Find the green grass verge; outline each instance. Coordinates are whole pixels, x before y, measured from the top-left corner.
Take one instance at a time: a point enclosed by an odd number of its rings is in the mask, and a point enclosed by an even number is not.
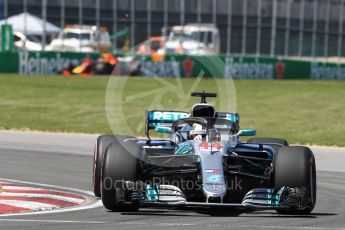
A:
[[[258,136],[273,136],[285,138],[291,143],[345,146],[345,81],[319,81],[237,80],[235,84],[237,93],[237,110],[241,115],[241,128],[256,128]],[[50,131],[94,133],[111,133],[107,120],[105,109],[105,91],[109,77],[48,77],[7,75],[3,74],[0,77],[0,129],[25,129]],[[128,116],[129,126],[135,129],[139,123],[144,123],[144,111],[151,102],[150,98],[145,99],[129,103],[125,110],[126,116]],[[159,82],[146,78],[132,78],[126,82],[126,95],[132,95],[144,89],[153,89],[159,86]],[[162,106],[168,108],[179,100],[176,94],[168,94],[163,99]],[[212,91],[216,89],[212,79],[203,79],[198,88]],[[190,88],[194,80],[184,78],[183,82],[186,92]],[[142,134],[142,129],[137,131],[138,135]],[[117,77],[116,81],[124,80]],[[141,116],[132,116],[139,113]],[[194,99],[190,103],[198,101]],[[173,83],[174,79],[168,80]]]

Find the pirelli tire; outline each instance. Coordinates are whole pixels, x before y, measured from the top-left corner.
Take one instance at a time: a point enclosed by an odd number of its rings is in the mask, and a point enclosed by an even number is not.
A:
[[[101,171],[103,158],[107,147],[113,142],[117,141],[117,137],[113,135],[102,135],[97,138],[94,149],[93,171],[93,191],[95,196],[97,197],[101,197],[101,192],[100,188],[101,180]]]
[[[112,143],[118,141],[122,141],[129,138],[134,138],[130,136],[110,135],[102,135],[97,138],[94,149],[93,171],[93,191],[95,196],[97,197],[101,197],[101,190],[100,186],[101,176],[101,171],[104,154],[108,146]]]
[[[281,147],[282,146],[289,146],[289,144],[287,140],[279,138],[252,138],[247,141],[248,143],[263,144],[267,145],[274,149],[276,153]]]
[[[293,206],[286,209],[277,210],[278,213],[283,214],[292,214],[303,215],[310,214],[314,207],[316,202],[316,168],[314,155],[310,148],[302,146],[287,146],[281,148],[276,154],[273,162],[274,184],[276,188],[288,187],[294,189],[298,190],[303,191],[303,198],[302,202],[305,206],[301,209]]]
[[[135,141],[131,141],[125,142],[116,140],[116,141],[111,143],[106,150],[105,153],[102,164],[101,189],[101,196],[102,202],[105,208],[112,211],[136,211],[140,208],[139,199],[133,199],[131,192],[122,187],[121,183],[126,181],[130,181],[135,182],[138,178],[138,160],[137,156],[138,152],[138,147]],[[118,200],[117,194],[118,195],[119,191],[123,192],[124,200]],[[116,186],[121,186],[119,188]]]

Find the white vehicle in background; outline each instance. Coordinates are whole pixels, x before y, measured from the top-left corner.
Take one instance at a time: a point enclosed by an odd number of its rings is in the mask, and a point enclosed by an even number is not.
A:
[[[21,32],[15,31],[13,33],[13,40],[15,49],[17,50],[38,51],[42,51],[43,46],[42,45],[40,40],[36,37],[32,35],[26,35]]]
[[[170,28],[169,36],[168,36],[164,46],[160,53],[163,54],[181,54],[200,55],[204,55],[210,53],[210,52],[218,54],[220,49],[220,40],[219,31],[215,24],[188,24],[184,26],[174,26]]]
[[[61,34],[57,38],[52,40],[52,41],[46,50],[59,51],[85,52],[107,52],[111,47],[111,43],[110,36],[107,30],[103,27],[99,28],[95,26],[81,26],[76,25],[72,26],[69,26],[65,28]]]

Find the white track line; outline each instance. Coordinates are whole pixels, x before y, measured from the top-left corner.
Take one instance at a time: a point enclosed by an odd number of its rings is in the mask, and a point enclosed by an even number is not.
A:
[[[23,190],[34,191],[41,190],[41,188],[37,188],[29,187],[22,186],[16,185],[18,186],[12,185],[14,186],[4,185],[6,186],[1,185],[2,183],[6,183],[7,182],[2,182],[0,181],[0,187],[4,190],[9,190],[7,191],[14,190]]]
[[[0,204],[7,205],[9,205],[17,207],[29,209],[36,210],[44,210],[49,209],[58,208],[58,206],[45,203],[29,201],[8,200],[0,200]]]
[[[22,184],[27,185],[31,185],[43,187],[57,189],[70,191],[86,195],[90,196],[94,196],[93,192],[79,189],[71,188],[60,186],[51,185],[47,184],[39,183],[29,182],[25,181],[17,180],[10,179],[0,178],[0,181],[8,183],[9,182]]]
[[[59,213],[75,211],[81,211],[101,207],[103,206],[101,201],[99,199],[98,201],[89,205],[82,206],[78,207],[65,208],[52,210],[35,212],[24,213],[6,214],[0,215],[0,217],[19,216],[39,215],[46,214]],[[74,193],[90,196],[94,196],[93,192],[79,189],[71,188],[60,186],[56,186],[47,184],[28,182],[24,181],[1,178],[0,177],[0,181],[5,182],[17,183],[31,186],[30,185],[43,187],[56,189],[60,190],[64,190],[70,192],[76,192]]]
[[[97,221],[93,221],[71,220],[54,220],[32,219],[1,219],[0,217],[0,222],[26,222],[49,223],[54,223],[61,224],[59,223],[82,224],[113,224],[114,228],[117,226],[134,225],[146,225],[162,227],[174,227],[172,226],[179,227],[198,226],[201,224],[189,223],[164,223],[166,222],[158,223],[152,223],[132,221],[130,222],[117,222]],[[296,227],[273,226],[267,226],[251,225],[243,226],[233,226],[234,228],[255,229],[286,229],[309,230],[344,230],[345,228],[339,227],[332,227],[334,228],[326,227],[300,227],[294,226]],[[228,225],[216,224],[208,224],[202,226],[207,227],[215,227],[226,226]]]
[[[28,222],[49,223],[58,223],[56,224],[65,223],[69,223],[74,224],[72,223],[79,224],[111,224],[115,227],[113,228],[116,229],[116,226],[132,226],[130,225],[142,226],[147,225],[160,227],[169,226],[183,227],[192,226],[197,226],[197,224],[188,223],[184,224],[178,223],[153,223],[143,222],[133,221],[129,222],[127,221],[123,222],[97,221],[87,221],[77,220],[53,220],[33,219],[1,219],[0,217],[0,223],[3,222]]]
[[[2,196],[9,197],[19,197],[38,198],[47,198],[62,201],[78,204],[80,204],[86,201],[86,199],[82,199],[74,198],[64,196],[49,194],[48,191],[49,193],[48,189],[46,194],[27,193],[18,193],[4,192],[0,193],[0,199]]]
[[[63,223],[86,224],[106,224],[111,222],[97,221],[84,221],[66,220],[41,220],[19,219],[0,219],[0,222],[30,222],[47,223]]]
[[[49,214],[62,213],[76,211],[82,211],[96,208],[103,207],[103,205],[101,201],[96,201],[98,202],[89,205],[77,207],[67,208],[59,209],[44,211],[34,212],[24,213],[8,214],[0,215],[0,221],[2,220],[1,217],[21,216],[42,215],[45,214]]]
[[[26,222],[30,223],[34,222],[41,223],[50,223],[54,224],[54,223],[58,224],[62,223],[77,224],[112,224],[116,229],[116,226],[123,226],[140,225],[142,226],[147,225],[161,227],[184,227],[197,226],[210,227],[215,228],[213,227],[229,226],[224,224],[209,224],[203,225],[205,224],[187,223],[168,223],[170,222],[153,223],[133,221],[129,222],[128,221],[122,222],[97,221],[67,220],[54,220],[32,219],[1,219],[0,217],[0,222]],[[312,226],[307,227],[297,226],[293,227],[277,226],[271,226],[249,225],[236,226],[235,224],[234,228],[255,229],[285,229],[308,230],[345,230],[345,228],[339,227],[310,227]]]

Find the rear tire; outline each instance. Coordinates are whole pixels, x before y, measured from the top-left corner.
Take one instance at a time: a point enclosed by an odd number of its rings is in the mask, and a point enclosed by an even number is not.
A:
[[[312,152],[308,147],[300,146],[291,146],[287,147],[282,147],[276,154],[273,162],[274,172],[274,184],[276,188],[287,187],[299,189],[306,189],[303,198],[303,202],[305,209],[301,210],[297,210],[296,207],[292,207],[286,210],[277,210],[278,213],[283,214],[305,215],[310,213],[313,209],[315,205],[316,201],[316,170],[314,154]]]
[[[264,144],[269,146],[274,149],[276,153],[277,153],[279,149],[283,146],[289,146],[288,142],[284,139],[276,138],[252,138],[248,140],[247,143]],[[274,145],[274,144],[278,144],[278,145]]]
[[[125,202],[119,202],[116,197],[117,190],[115,187],[115,181],[137,181],[137,165],[138,161],[137,156],[137,147],[136,143],[132,142],[123,142],[115,141],[108,147],[105,153],[102,166],[102,174],[101,195],[102,201],[105,208],[112,211],[136,211],[140,208],[139,200],[131,200],[129,191],[125,191],[125,198],[130,199]]]

